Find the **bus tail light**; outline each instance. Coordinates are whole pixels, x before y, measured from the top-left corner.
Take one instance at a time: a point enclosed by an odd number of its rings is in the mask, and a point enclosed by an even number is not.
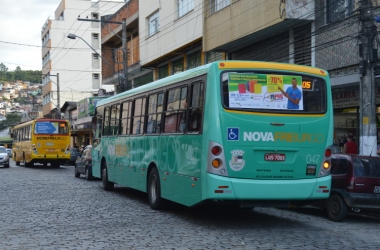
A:
[[[69,153],[70,145],[68,145],[66,149],[65,154],[68,154]]]
[[[212,166],[215,168],[219,168],[221,166],[221,162],[220,159],[214,159],[212,162]]]
[[[329,148],[325,150],[325,157],[331,157],[332,153],[331,149]]]
[[[329,161],[325,161],[323,164],[323,168],[327,170],[328,169],[330,168],[330,162]]]
[[[322,158],[321,164],[319,168],[319,172],[318,177],[321,177],[330,175],[331,169],[331,161],[332,151],[330,147],[327,147],[325,150],[324,154]]]
[[[207,172],[213,174],[224,176],[228,176],[228,174],[225,158],[223,146],[218,143],[209,141],[208,151]]]
[[[222,150],[221,147],[217,146],[215,146],[211,149],[211,153],[216,156],[219,156],[217,155],[221,154]]]

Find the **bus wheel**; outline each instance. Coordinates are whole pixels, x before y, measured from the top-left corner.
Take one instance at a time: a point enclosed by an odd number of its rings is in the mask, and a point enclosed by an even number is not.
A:
[[[331,221],[338,222],[342,221],[346,218],[348,210],[348,209],[344,201],[340,196],[335,194],[335,195],[330,196],[327,203],[327,211],[328,217]]]
[[[148,195],[149,203],[150,207],[154,210],[159,210],[163,208],[164,208],[164,201],[162,197],[161,196],[160,181],[158,172],[156,168],[153,168],[150,173],[149,175],[148,186]]]
[[[108,178],[107,166],[105,162],[104,165],[102,169],[102,178],[103,188],[105,191],[109,191],[113,190],[114,186],[114,183],[109,181]]]

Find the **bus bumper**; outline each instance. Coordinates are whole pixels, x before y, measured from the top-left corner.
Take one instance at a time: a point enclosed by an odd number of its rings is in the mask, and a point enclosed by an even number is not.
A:
[[[206,181],[207,198],[206,196],[205,199],[228,200],[313,200],[326,199],[330,196],[331,182],[331,176],[321,177],[322,178],[287,180],[265,180],[245,179],[241,179],[224,177],[212,174],[207,174]]]

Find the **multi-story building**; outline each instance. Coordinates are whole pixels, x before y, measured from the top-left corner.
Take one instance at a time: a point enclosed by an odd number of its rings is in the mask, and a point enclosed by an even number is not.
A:
[[[139,28],[139,0],[129,0],[114,14],[102,17],[101,39],[103,60],[109,62],[107,65],[103,64],[102,70],[103,86],[110,85],[116,86],[115,87],[116,92],[121,92],[144,84],[153,80],[152,74],[152,70],[148,69],[142,69],[140,66]],[[123,31],[123,20],[125,23],[125,28]],[[123,43],[123,36],[125,40]]]
[[[203,1],[199,0],[182,0],[165,2],[161,1],[143,0],[139,0],[139,25],[140,33],[139,37],[140,53],[140,62],[142,69],[153,69],[152,76],[154,80],[160,79],[198,66],[214,60],[224,58],[223,53],[214,53],[212,58],[209,54],[205,54],[202,44],[203,40],[203,14],[204,10]]]
[[[99,20],[101,15],[107,15],[113,13],[121,7],[125,2],[121,0],[105,1],[77,0],[62,0],[55,12],[54,18],[48,18],[41,30],[42,50],[42,77],[43,87],[42,91],[43,99],[43,112],[44,116],[48,115],[51,110],[55,109],[67,101],[76,101],[91,95],[93,92],[97,92],[101,87],[101,71],[102,63],[100,53],[100,23],[93,21],[83,21],[77,20],[78,18],[85,19]],[[75,34],[78,39],[74,40],[67,38],[68,34]]]

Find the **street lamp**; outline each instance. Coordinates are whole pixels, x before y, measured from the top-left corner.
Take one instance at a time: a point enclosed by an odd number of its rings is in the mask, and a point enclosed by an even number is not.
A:
[[[123,40],[122,38],[123,44],[123,49],[124,47],[123,56],[124,71],[123,84],[123,89],[126,90],[126,84],[128,81],[128,71],[127,66],[128,68],[128,63],[125,62],[126,58],[125,54],[126,54],[127,41],[126,34],[126,26],[125,19],[123,19],[123,22],[111,22],[114,23],[118,23],[122,24],[123,36]],[[87,44],[102,60],[104,63],[108,65],[113,72],[117,74],[119,79],[119,84],[120,82],[120,78],[119,73],[115,71],[113,67],[105,60],[103,58],[92,46],[81,37],[71,33],[70,32],[67,36],[67,38],[74,39],[78,38],[77,37]]]
[[[80,38],[78,39],[80,39],[88,45],[102,60],[104,62],[112,69],[114,73],[117,73],[111,65],[105,60],[103,58],[93,47],[82,38],[81,37],[71,33],[70,32],[67,36],[67,38],[72,39]]]

